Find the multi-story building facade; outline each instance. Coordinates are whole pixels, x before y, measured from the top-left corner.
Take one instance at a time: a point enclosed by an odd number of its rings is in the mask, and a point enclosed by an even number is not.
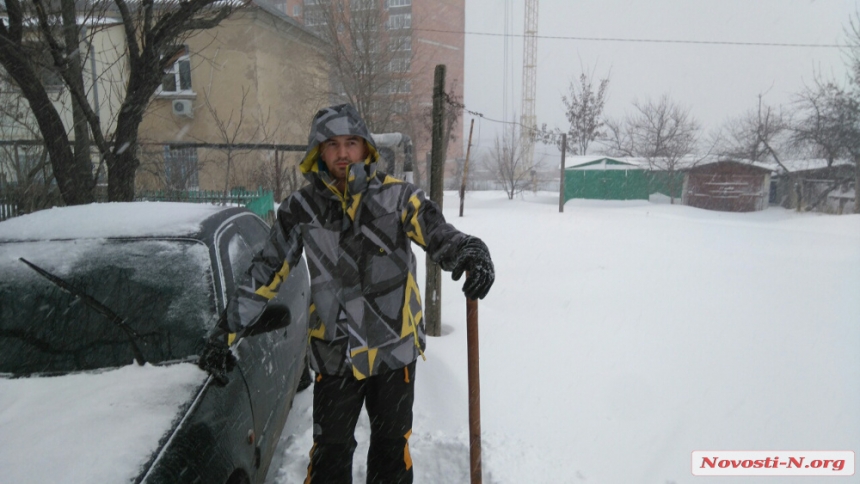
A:
[[[427,162],[431,148],[430,142],[432,98],[435,65],[446,64],[446,90],[452,98],[461,100],[463,95],[464,67],[465,0],[301,0],[277,0],[276,6],[325,38],[337,38],[341,49],[365,49],[365,53],[353,52],[354,62],[345,68],[332,67],[332,77],[367,76],[376,79],[377,86],[343,86],[351,80],[334,80],[330,93],[333,102],[370,103],[357,108],[367,116],[376,118],[369,121],[373,130],[399,131],[410,136],[414,144],[416,181],[426,180]],[[462,118],[460,114],[451,129],[452,140],[448,143],[447,158],[450,164],[463,154],[463,143],[459,136],[462,131]],[[342,17],[326,11],[333,4],[339,8],[330,11],[348,12]],[[373,38],[379,38],[378,47],[366,47]],[[349,23],[330,29],[329,22]],[[367,21],[370,12],[380,20]],[[338,57],[334,47],[329,57]],[[341,59],[331,59],[334,64]],[[361,59],[363,53],[368,59]]]

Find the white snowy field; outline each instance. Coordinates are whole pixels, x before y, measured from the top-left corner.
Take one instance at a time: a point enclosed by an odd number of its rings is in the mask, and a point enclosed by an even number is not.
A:
[[[494,258],[497,280],[491,292],[479,305],[484,483],[773,483],[773,477],[694,477],[691,472],[692,450],[843,450],[860,452],[860,215],[836,216],[801,214],[779,208],[744,214],[715,212],[662,203],[569,201],[560,215],[556,195],[541,192],[510,201],[501,192],[469,193],[464,217],[459,219],[456,193],[446,192],[445,217],[460,229],[485,239]],[[443,337],[428,339],[427,360],[417,365],[414,433],[410,441],[417,483],[466,483],[469,479],[465,298],[446,272],[443,285]],[[298,394],[269,477],[269,483],[301,483],[304,478],[311,442],[311,390]],[[358,427],[354,478],[364,483],[368,425],[364,415]],[[821,482],[821,477],[777,477],[778,482]],[[856,474],[833,482],[860,482]],[[421,268],[424,253],[417,249]]]

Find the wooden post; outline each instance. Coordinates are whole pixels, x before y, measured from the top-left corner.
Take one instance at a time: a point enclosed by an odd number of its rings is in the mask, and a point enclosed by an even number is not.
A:
[[[478,301],[467,298],[467,343],[469,406],[470,465],[471,484],[480,484],[482,480],[481,445],[480,391],[479,364],[478,310]],[[466,278],[470,277],[467,272]]]
[[[462,177],[462,181],[459,196],[460,194],[460,199],[459,216],[462,217],[464,208],[464,198],[467,179],[468,170],[468,166],[470,151],[472,140],[472,136],[474,124],[474,117],[470,124],[470,130],[468,142],[467,147],[467,151],[464,163]]]
[[[436,203],[441,211],[443,204],[443,181],[445,157],[444,148],[445,86],[446,65],[441,64],[436,66],[434,79],[432,121],[431,158],[431,172],[428,176],[430,180],[430,199]],[[426,334],[430,336],[441,336],[441,268],[432,261],[430,257],[426,257],[425,309],[424,313]]]
[[[565,169],[566,147],[566,141],[567,137],[566,133],[562,135],[561,161],[560,164],[560,182],[559,205],[559,212],[563,213],[564,209],[565,187]]]

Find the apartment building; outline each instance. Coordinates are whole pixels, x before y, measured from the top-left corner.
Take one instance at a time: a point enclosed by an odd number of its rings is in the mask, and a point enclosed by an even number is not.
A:
[[[430,137],[430,117],[435,65],[446,64],[446,90],[456,99],[462,99],[464,80],[464,54],[465,0],[275,0],[275,6],[321,36],[344,35],[343,31],[355,28],[339,26],[335,35],[333,31],[326,31],[327,23],[336,14],[325,14],[321,11],[334,2],[352,23],[363,12],[373,10],[379,14],[377,23],[369,22],[366,28],[373,31],[380,30],[380,36],[387,38],[380,49],[367,49],[371,56],[383,60],[396,75],[397,82],[393,82],[391,87],[376,91],[377,101],[392,118],[377,124],[386,126],[391,131],[402,131],[413,139],[418,182],[426,175],[427,162],[431,148]],[[455,159],[463,157],[462,126],[462,115],[451,130],[453,138],[448,145],[447,158],[450,166]],[[332,85],[332,100],[336,102],[345,99],[337,95],[343,86]],[[361,45],[367,37],[362,33],[353,32],[353,44]],[[355,71],[361,72],[363,66],[356,66]],[[331,69],[335,76],[338,69]]]

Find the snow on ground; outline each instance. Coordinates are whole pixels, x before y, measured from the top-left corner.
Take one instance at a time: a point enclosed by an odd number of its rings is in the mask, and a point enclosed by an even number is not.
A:
[[[446,192],[445,216],[456,226],[487,241],[498,273],[494,288],[479,305],[484,483],[690,483],[704,480],[691,475],[691,451],[704,450],[860,450],[860,216],[801,214],[779,208],[744,214],[716,212],[665,203],[569,201],[560,215],[555,194],[539,193],[508,201],[501,192],[468,193],[463,218],[459,218],[456,193]],[[414,431],[410,442],[417,483],[468,483],[468,428],[465,302],[458,283],[443,275],[443,337],[428,339],[427,361],[418,363]],[[269,483],[290,484],[303,481],[311,442],[311,390],[298,394],[269,477]],[[355,482],[364,482],[369,425],[364,414],[357,430],[358,447],[354,468]],[[707,483],[736,483],[738,478],[710,477]],[[809,478],[779,478],[779,482],[811,482]],[[741,481],[771,483],[773,478],[745,478]]]

